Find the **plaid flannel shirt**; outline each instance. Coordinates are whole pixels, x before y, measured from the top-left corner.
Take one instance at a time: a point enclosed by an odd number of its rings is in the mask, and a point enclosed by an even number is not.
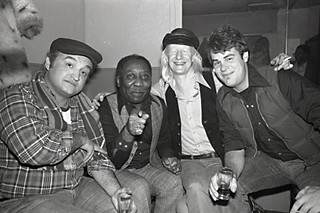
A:
[[[79,98],[73,98],[71,102],[71,117],[72,123],[66,131],[52,128],[46,106],[43,105],[35,94],[31,83],[21,85],[17,85],[9,89],[0,91],[0,194],[0,198],[10,198],[23,197],[27,195],[45,194],[52,193],[65,189],[73,189],[79,184],[84,170],[81,164],[85,154],[83,150],[78,149],[81,145],[79,138],[79,132],[86,134],[84,123],[77,104]],[[90,175],[90,170],[115,169],[113,164],[106,156],[95,154],[92,160],[88,164],[88,170]],[[65,160],[71,161],[75,167],[69,169],[64,167]],[[99,122],[98,125],[101,135],[98,136],[104,140],[102,127]]]

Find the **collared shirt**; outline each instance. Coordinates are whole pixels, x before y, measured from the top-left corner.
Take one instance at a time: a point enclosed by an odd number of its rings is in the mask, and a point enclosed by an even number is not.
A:
[[[120,169],[125,162],[127,161],[130,154],[132,148],[133,142],[125,142],[122,138],[120,133],[122,129],[118,129],[115,123],[111,109],[106,98],[101,104],[98,111],[100,115],[100,119],[103,127],[106,139],[106,144],[107,150],[111,153],[110,157],[117,169]],[[142,110],[146,112],[150,116],[147,121],[142,135],[138,136],[135,136],[134,140],[138,142],[138,146],[134,156],[132,160],[127,168],[134,168],[138,169],[143,167],[149,163],[150,150],[152,138],[152,120],[153,119],[151,112],[151,103],[156,101],[150,96],[142,103]],[[157,146],[164,144],[171,143],[171,139],[166,110],[165,106],[164,105],[158,106],[163,108],[164,113]],[[134,106],[119,93],[117,93],[118,111],[120,114],[124,107],[126,109],[129,115],[134,107]],[[169,157],[169,156],[164,156],[165,154],[158,150],[161,157]],[[170,147],[166,146],[167,149],[173,149]],[[117,149],[116,153],[112,152]],[[172,157],[171,152],[169,155]],[[119,117],[121,116],[119,113]]]
[[[174,80],[165,84],[164,90],[159,93],[165,101],[165,92],[169,86],[175,91],[178,102],[179,109],[181,122],[181,133],[182,155],[199,155],[214,152],[214,150],[210,143],[205,130],[202,124],[201,99],[199,84],[211,88],[205,80],[202,74],[196,72],[194,75],[195,82],[193,87],[196,91],[194,95],[190,97],[185,97],[175,88],[175,84]]]
[[[53,193],[65,189],[72,189],[76,187],[80,181],[84,170],[83,165],[79,165],[84,156],[79,149],[81,142],[74,139],[74,133],[79,132],[86,133],[83,120],[80,115],[77,105],[77,99],[73,99],[70,103],[71,124],[66,131],[55,129],[51,127],[50,119],[47,113],[48,108],[40,102],[33,89],[30,83],[22,85],[17,85],[11,88],[5,90],[1,90],[0,97],[0,133],[1,138],[0,143],[0,197],[5,198],[10,198],[23,197],[27,195],[46,194]],[[92,169],[97,170],[109,169],[114,170],[114,166],[109,159],[100,160],[102,156],[95,156],[91,162]],[[74,166],[68,169],[64,166],[66,162]],[[52,99],[53,103],[56,100]]]
[[[241,98],[248,111],[254,130],[255,138],[257,142],[258,149],[266,153],[272,157],[285,161],[289,160],[296,159],[297,155],[289,150],[281,139],[272,131],[265,124],[258,111],[255,99],[255,87],[267,87],[271,85],[251,66],[248,66],[249,70],[249,88],[239,94],[229,87],[229,90],[233,95]],[[291,71],[280,71],[278,74],[278,84],[282,94],[290,104],[293,111],[302,117],[308,122],[313,123],[316,128],[318,128],[320,123],[319,114],[320,116],[320,101],[318,95],[311,95],[314,94],[319,94],[319,88],[304,78]],[[235,150],[244,148],[244,144],[238,143],[237,142],[241,137],[238,131],[234,128],[232,123],[226,122],[228,119],[220,104],[217,104],[217,108],[220,118],[220,122],[223,127],[225,133],[224,142],[226,151]]]

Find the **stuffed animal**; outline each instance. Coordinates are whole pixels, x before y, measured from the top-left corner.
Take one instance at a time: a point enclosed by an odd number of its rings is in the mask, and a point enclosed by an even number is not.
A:
[[[22,44],[22,35],[28,39],[31,39],[42,31],[43,21],[38,12],[35,6],[31,0],[0,0],[0,89],[7,87],[13,84],[23,83],[31,80],[32,74],[28,62],[25,50]]]

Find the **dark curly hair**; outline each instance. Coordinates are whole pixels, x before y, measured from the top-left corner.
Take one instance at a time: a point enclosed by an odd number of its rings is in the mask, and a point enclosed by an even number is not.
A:
[[[248,47],[245,39],[243,35],[237,30],[233,28],[228,25],[221,25],[221,26],[211,33],[206,49],[209,57],[210,59],[210,52],[217,53],[224,53],[225,51],[229,51],[230,49],[235,48],[240,54],[242,56],[244,52],[248,51]]]

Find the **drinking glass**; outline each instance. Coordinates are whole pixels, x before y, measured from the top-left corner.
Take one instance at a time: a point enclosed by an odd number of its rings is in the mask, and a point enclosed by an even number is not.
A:
[[[217,182],[219,186],[218,191],[219,194],[218,199],[223,200],[229,200],[230,194],[230,183],[233,177],[233,172],[231,168],[225,167],[223,167],[219,169],[218,174],[218,178]]]
[[[118,212],[121,213],[129,213],[131,209],[131,196],[129,197],[122,197],[120,193],[118,196]]]

